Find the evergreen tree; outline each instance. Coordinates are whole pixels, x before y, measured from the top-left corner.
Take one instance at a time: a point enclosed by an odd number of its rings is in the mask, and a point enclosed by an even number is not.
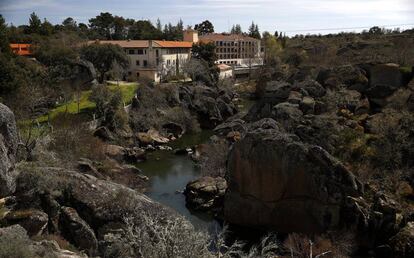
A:
[[[39,33],[44,36],[49,36],[53,34],[55,30],[54,26],[45,18],[40,28]]]
[[[160,20],[158,17],[156,24],[157,31],[158,29],[161,33],[163,29],[162,30],[162,25]]]
[[[236,24],[235,26],[234,24],[231,30],[231,34],[243,34],[242,29],[240,24]]]
[[[0,13],[0,53],[1,53],[8,56],[12,53],[11,52],[9,45],[8,33],[6,24],[4,19]]]
[[[249,36],[257,39],[261,39],[260,31],[259,30],[258,25],[253,22],[252,23],[249,28],[249,34],[248,34]]]
[[[33,12],[30,16],[29,20],[28,33],[30,34],[35,33],[39,33],[40,31],[41,25],[41,21],[39,17],[37,16],[35,12]]]

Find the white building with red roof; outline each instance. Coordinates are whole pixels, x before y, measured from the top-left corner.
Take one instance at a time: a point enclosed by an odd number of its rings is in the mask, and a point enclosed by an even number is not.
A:
[[[101,44],[113,44],[118,45],[123,48],[129,59],[130,64],[127,70],[129,76],[135,79],[143,78],[147,78],[157,82],[159,82],[169,75],[175,75],[179,72],[181,72],[183,66],[191,56],[192,42],[180,41],[147,40],[97,40],[87,42],[90,44],[96,43]]]

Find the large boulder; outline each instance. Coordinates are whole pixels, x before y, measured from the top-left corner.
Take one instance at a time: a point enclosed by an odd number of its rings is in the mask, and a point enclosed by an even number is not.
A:
[[[180,87],[180,98],[183,104],[188,107],[188,109],[197,115],[201,127],[204,128],[212,129],[227,118],[232,116],[237,113],[236,107],[232,102],[233,97],[231,93],[227,91],[223,90],[220,91],[216,89],[202,85],[198,84],[191,87],[185,86]]]
[[[81,250],[86,251],[91,255],[93,255],[96,253],[98,246],[97,240],[94,232],[91,228],[79,215],[75,209],[68,207],[63,207],[61,208],[59,224],[61,233],[65,238],[71,242]]]
[[[293,89],[294,90],[299,91],[306,94],[311,97],[315,98],[319,98],[324,96],[326,93],[326,89],[320,84],[316,81],[312,80],[307,79],[309,80],[307,80],[294,84]]]
[[[265,228],[287,233],[292,232],[321,232],[331,229],[338,228],[343,220],[342,213],[347,196],[359,196],[362,191],[361,186],[353,174],[349,171],[337,160],[320,147],[301,143],[297,136],[284,133],[276,129],[260,129],[249,133],[239,142],[235,143],[229,155],[227,177],[229,186],[225,196],[224,211],[225,220],[231,223],[246,226]]]
[[[227,188],[227,183],[225,179],[220,177],[215,178],[211,177],[203,177],[196,180],[189,182],[187,185],[184,193],[186,197],[186,202],[189,207],[196,210],[210,210],[220,208],[222,207],[223,200],[225,192]]]
[[[373,99],[384,98],[391,95],[399,88],[403,86],[403,76],[398,65],[394,64],[383,64],[379,65],[375,65],[369,69],[369,87],[365,92],[367,96]]]
[[[129,162],[133,163],[142,161],[146,159],[146,154],[144,150],[140,148],[136,147],[130,148],[126,148],[121,146],[115,145],[106,145],[104,151],[105,155],[106,155],[111,158],[120,162]]]
[[[272,108],[276,105],[283,102],[287,101],[290,95],[291,90],[293,86],[289,83],[281,81],[271,81],[266,83],[263,93],[260,100],[254,104],[252,108],[249,111],[245,118],[248,121],[257,121],[263,118],[267,118],[272,117]]]
[[[24,228],[29,236],[39,236],[44,233],[48,224],[48,215],[44,212],[40,210],[34,209],[23,209],[21,210],[11,211],[6,214],[4,218],[0,222],[0,224],[13,225],[18,224]]]
[[[346,65],[344,66],[340,66],[320,71],[319,76],[318,74],[317,81],[325,87],[330,88],[337,88],[343,86],[351,90],[356,90],[360,92],[364,92],[367,89],[369,82],[365,71],[359,67],[350,65]]]
[[[404,258],[414,257],[414,222],[409,222],[398,234],[391,239],[391,244],[393,248],[395,257],[399,257]]]
[[[12,194],[15,188],[15,180],[17,176],[17,173],[14,169],[15,162],[18,146],[18,134],[16,126],[15,118],[13,112],[6,106],[0,103],[0,198],[7,196]]]

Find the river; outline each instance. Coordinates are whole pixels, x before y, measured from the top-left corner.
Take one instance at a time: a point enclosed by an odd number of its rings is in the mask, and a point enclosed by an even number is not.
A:
[[[150,178],[150,184],[146,194],[152,199],[172,208],[187,218],[197,229],[209,231],[214,231],[219,225],[217,221],[211,216],[205,213],[188,210],[185,205],[185,197],[182,193],[187,183],[200,177],[200,170],[191,159],[188,155],[176,155],[171,151],[164,151],[158,150],[147,154],[147,161],[136,165],[144,172],[142,173]],[[213,135],[213,131],[205,130],[200,133],[188,135],[186,135],[168,145],[174,149],[178,148],[180,149],[194,146],[201,143],[208,141],[209,137]]]
[[[219,224],[212,216],[202,212],[191,211],[185,207],[185,196],[181,193],[185,188],[187,183],[202,176],[200,170],[191,159],[188,155],[176,155],[171,151],[164,151],[158,150],[147,154],[147,161],[136,165],[143,171],[143,174],[150,178],[150,184],[146,193],[150,198],[172,208],[184,216],[198,229],[214,233],[220,228]],[[199,133],[195,134],[186,135],[168,145],[174,149],[181,149],[195,146],[195,145],[207,142],[209,138],[213,135],[213,131],[209,130],[204,130]],[[238,107],[240,111],[245,113],[255,102],[247,99],[241,99]]]

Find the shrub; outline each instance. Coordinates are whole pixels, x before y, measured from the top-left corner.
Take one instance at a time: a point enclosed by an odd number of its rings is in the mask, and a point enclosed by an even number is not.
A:
[[[186,131],[187,132],[191,133],[195,133],[200,132],[200,125],[198,122],[196,117],[191,115],[189,111],[180,107],[175,107],[170,109],[166,112],[165,119],[183,126]]]
[[[10,231],[4,234],[0,234],[0,258],[35,258],[39,257],[35,252],[34,248],[30,245],[31,243],[28,237],[23,236],[25,235],[20,234],[21,232],[12,233]]]
[[[293,233],[288,235],[288,236],[284,242],[284,246],[289,252],[291,257],[300,258],[313,258],[317,257],[336,258],[343,258],[348,257],[353,251],[353,244],[354,246],[353,236],[346,234],[338,234],[334,236],[318,236],[311,238],[307,236],[302,234]]]
[[[97,115],[103,119],[102,125],[107,126],[110,130],[114,131],[118,129],[123,130],[127,125],[127,116],[123,108],[123,104],[122,93],[119,89],[113,93],[105,86],[101,85],[97,85],[92,89],[92,93],[90,99],[92,101],[96,104]]]
[[[53,124],[52,140],[49,146],[49,150],[55,151],[63,160],[72,161],[76,161],[80,158],[86,158],[94,160],[105,160],[104,149],[104,144],[97,138],[92,136],[92,133],[82,119],[78,117],[63,113],[59,115],[54,119]]]

